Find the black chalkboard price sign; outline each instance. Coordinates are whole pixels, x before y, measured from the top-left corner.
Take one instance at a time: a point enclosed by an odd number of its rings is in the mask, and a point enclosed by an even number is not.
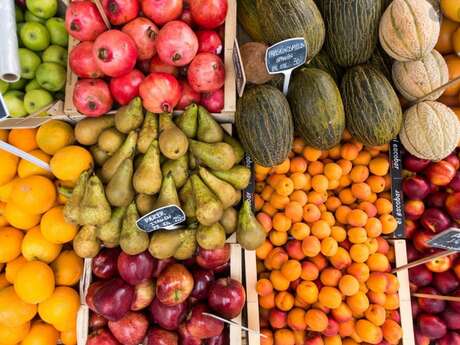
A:
[[[276,43],[267,49],[265,58],[267,70],[269,74],[284,74],[285,78],[284,77],[283,93],[287,94],[291,74],[294,69],[302,65],[306,62],[307,52],[308,48],[304,38],[292,38]]]
[[[396,138],[390,142],[390,164],[391,162],[390,170],[390,174],[392,182],[391,190],[393,209],[393,215],[397,222],[397,227],[394,233],[395,238],[405,238],[404,223],[404,207],[403,203],[402,180],[403,180],[402,173],[403,168],[402,165],[402,160],[401,145],[400,140]]]
[[[450,228],[435,236],[427,242],[431,247],[438,248],[446,250],[453,250],[460,251],[460,228]]]
[[[139,229],[145,232],[150,232],[155,231],[161,229],[165,229],[169,230],[173,229],[177,225],[184,222],[186,219],[186,215],[182,209],[175,205],[170,205],[155,210],[145,215],[137,220],[137,225]]]
[[[4,120],[3,119],[8,117],[9,113],[2,95],[0,93],[0,120]]]

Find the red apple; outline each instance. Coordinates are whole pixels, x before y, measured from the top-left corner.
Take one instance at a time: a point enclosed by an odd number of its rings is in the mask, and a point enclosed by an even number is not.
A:
[[[146,317],[142,314],[138,312],[134,312],[130,311],[124,317],[117,321],[109,321],[108,326],[110,330],[116,339],[121,343],[125,345],[138,345],[143,341],[147,331],[148,327],[148,321]]]
[[[90,334],[86,343],[86,345],[121,345],[108,330],[101,328],[96,330]]]
[[[445,201],[448,195],[445,191],[437,191],[429,195],[425,201],[427,206],[430,207],[443,208],[444,206]]]
[[[232,319],[238,316],[241,312],[245,304],[246,298],[246,294],[244,288],[240,282],[231,278],[220,278],[212,284],[209,291],[208,304],[214,312],[227,319]]]
[[[423,314],[418,317],[418,326],[422,334],[426,336],[432,340],[442,338],[447,332],[447,328],[443,321],[437,316],[427,314]]]
[[[413,318],[416,318],[420,311],[419,305],[418,304],[416,300],[417,299],[411,299],[411,304],[412,314]]]
[[[173,306],[168,306],[162,303],[156,297],[152,303],[150,307],[150,313],[153,321],[161,327],[168,330],[176,330],[184,319],[185,319],[187,311],[187,301]]]
[[[92,312],[90,315],[89,322],[89,328],[92,329],[92,330],[101,328],[106,326],[107,324],[107,320],[102,316],[96,313]]]
[[[131,310],[136,311],[143,309],[150,305],[154,297],[155,293],[155,289],[154,284],[152,280],[147,281],[143,282],[136,285],[135,288],[133,301],[131,305]]]
[[[460,335],[456,332],[448,332],[445,336],[440,339],[436,341],[436,345],[460,345]]]
[[[104,279],[112,278],[113,276],[117,274],[117,260],[120,253],[120,248],[102,248],[100,252],[93,258],[91,263],[92,269],[92,273],[97,277]]]
[[[129,255],[123,252],[119,255],[117,263],[118,270],[121,278],[127,282],[132,285],[136,285],[143,282],[148,280],[152,277],[154,266],[154,259],[147,250],[141,253],[136,255]]]
[[[412,243],[408,242],[407,245],[407,260],[410,262],[414,261],[420,258],[420,253],[417,251]]]
[[[229,262],[230,258],[230,248],[229,244],[225,244],[224,247],[212,250],[206,250],[200,247],[198,249],[197,256],[196,260],[198,265],[203,268],[212,270]]]
[[[450,226],[450,219],[442,210],[434,208],[430,208],[425,210],[419,222],[428,230],[430,230],[435,233],[438,233],[446,229]]]
[[[456,171],[456,173],[453,178],[450,182],[448,186],[446,186],[452,190],[452,191],[459,192],[460,190],[460,170],[458,171]]]
[[[455,311],[451,309],[446,309],[442,314],[442,316],[449,330],[460,330],[460,312]]]
[[[88,289],[86,297],[86,303],[90,310],[94,311],[92,312],[97,312],[95,307],[94,304],[94,296],[97,291],[103,286],[104,281],[98,281],[91,284]]]
[[[452,218],[458,222],[460,219],[460,192],[456,192],[451,194],[446,198],[445,205],[447,211]]]
[[[208,338],[204,340],[204,344],[207,345],[230,345],[230,341],[228,328],[226,327],[225,327],[223,332],[219,335],[214,337]]]
[[[402,186],[404,195],[411,199],[424,199],[429,193],[430,188],[427,182],[423,177],[416,175],[409,177],[404,179]]]
[[[146,345],[177,345],[178,343],[178,335],[174,332],[169,331],[159,328],[154,327],[156,328],[153,328],[148,332]]]
[[[435,286],[438,290],[442,294],[446,295],[455,290],[459,287],[460,284],[456,276],[451,270],[439,273],[435,273],[433,281]]]
[[[412,172],[420,172],[424,170],[430,163],[430,160],[421,159],[414,156],[406,152],[403,159],[403,164],[404,168]]]
[[[427,176],[430,181],[435,185],[440,186],[444,186],[448,185],[453,178],[455,174],[456,170],[453,165],[446,161],[441,161],[431,164],[427,170]]]
[[[443,159],[443,160],[448,162],[457,170],[459,170],[460,168],[460,160],[457,156],[455,151],[450,154],[450,155]]]
[[[460,312],[460,302],[450,302],[448,303],[451,308],[457,312]],[[451,292],[451,296],[456,297],[460,297],[460,290],[457,290],[452,293]]]
[[[439,312],[445,311],[444,310],[446,306],[446,302],[442,300],[438,300],[426,298],[418,298],[419,308],[420,306],[421,311],[423,311],[432,314],[441,313]],[[429,287],[424,287],[420,289],[417,292],[425,294],[435,295],[439,295],[438,291],[436,289]]]
[[[170,265],[176,262],[174,258],[163,259],[159,260],[155,258],[154,259],[154,266],[153,270],[152,277],[157,278],[160,276],[161,272],[165,269]]]
[[[193,337],[201,339],[211,338],[217,336],[221,334],[224,328],[224,323],[221,321],[204,314],[202,313],[212,313],[206,306],[202,304],[198,304],[192,308],[191,314],[186,323],[187,329]]]
[[[201,339],[192,336],[189,331],[188,331],[185,323],[183,323],[178,327],[178,332],[180,336],[181,341],[181,345],[202,345],[202,343]]]
[[[448,270],[452,267],[452,259],[448,256],[443,257],[437,258],[425,264],[430,271],[439,273],[440,272],[444,272]]]
[[[416,329],[415,332],[415,341],[416,345],[429,345],[430,343],[430,338],[422,334],[420,330]]]
[[[163,271],[157,281],[156,294],[157,298],[164,304],[171,306],[179,304],[185,301],[190,295],[193,289],[194,282],[191,274],[182,264],[172,264]]]
[[[194,281],[194,286],[191,295],[194,299],[201,300],[208,298],[210,288],[215,279],[213,271],[201,269],[197,269],[192,272]]]
[[[430,231],[426,230],[421,230],[423,231],[416,232],[413,238],[413,243],[415,248],[420,252],[428,252],[432,250],[432,249],[427,243],[434,235],[435,234]]]
[[[115,321],[121,319],[130,309],[134,295],[134,288],[119,278],[116,278],[103,282],[101,286],[94,294],[94,306],[97,312],[110,321]]]
[[[419,265],[409,269],[409,278],[410,282],[414,283],[417,287],[422,287],[427,286],[431,284],[433,279],[433,275],[431,271],[424,265]]]
[[[419,219],[423,214],[425,209],[424,204],[421,200],[409,200],[405,203],[404,210],[405,214],[408,219],[415,220]]]

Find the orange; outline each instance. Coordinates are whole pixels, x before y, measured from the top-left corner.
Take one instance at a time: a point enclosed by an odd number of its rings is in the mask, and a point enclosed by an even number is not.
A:
[[[12,180],[16,174],[18,162],[19,162],[19,158],[16,156],[1,149],[0,150],[0,187]]]
[[[44,238],[38,226],[29,230],[26,234],[23,240],[22,245],[22,253],[25,258],[30,261],[33,260],[40,260],[44,262],[49,263],[55,260],[61,251],[62,245],[58,244],[51,243]]]
[[[4,210],[4,216],[7,222],[14,227],[24,230],[30,229],[36,225],[40,222],[40,215],[36,214],[31,214],[25,211],[17,206],[13,203],[7,203]]]
[[[19,177],[25,177],[33,175],[41,175],[49,177],[52,177],[52,173],[34,164],[23,159],[21,159],[18,166],[17,171]],[[42,151],[38,149],[28,152],[33,156],[49,164],[51,157]]]
[[[75,327],[74,329],[63,331],[60,334],[60,338],[63,344],[66,345],[76,345],[77,343],[77,339]]]
[[[71,286],[77,284],[82,274],[83,270],[83,261],[74,251],[70,250],[66,250],[61,252],[57,259],[51,263],[51,267],[54,273],[57,286],[58,285],[62,285]]]
[[[22,341],[27,335],[29,331],[30,327],[30,321],[20,325],[15,326],[3,324],[0,324],[0,337],[1,345],[14,345]]]
[[[1,186],[0,187],[0,201],[5,203],[9,201],[14,184],[18,179],[19,178],[16,178],[11,181]]]
[[[28,261],[21,255],[15,259],[7,263],[5,270],[6,276],[7,281],[12,284],[14,283],[16,276],[18,272]]]
[[[28,128],[24,129],[15,128],[10,130],[8,137],[8,142],[12,145],[24,151],[28,152],[38,148],[37,143],[35,139],[35,134],[36,136],[37,129],[32,128]]]
[[[90,169],[93,165],[93,159],[90,152],[81,146],[71,145],[72,146],[67,146],[57,151],[51,159],[50,164],[51,171],[58,179],[74,184],[78,179],[82,172]]]
[[[46,264],[40,261],[31,261],[24,264],[17,273],[14,282],[14,288],[19,297],[25,302],[34,304],[42,302],[51,296],[55,287],[55,281],[52,269]]]
[[[5,263],[13,260],[19,256],[21,252],[21,245],[23,238],[23,233],[19,230],[12,227],[4,227],[0,229],[0,263]]]
[[[36,136],[36,140],[39,148],[46,153],[52,155],[56,153],[60,149],[73,143],[75,138],[73,129],[71,125],[63,121],[57,120],[51,120],[40,126],[37,132]]]
[[[56,199],[56,187],[48,178],[41,176],[34,176],[36,175],[18,179],[14,184],[11,194],[11,202],[12,202],[22,209],[34,214],[42,214],[52,207]]]
[[[10,286],[0,290],[0,325],[17,326],[21,325],[33,319],[36,314],[37,310],[37,305],[27,303],[22,300],[16,293],[13,286]]]
[[[460,22],[460,4],[458,1],[454,0],[441,0],[440,3],[441,8],[442,12],[445,16],[451,20],[456,22]]]
[[[68,242],[72,240],[75,236],[78,230],[77,225],[67,222],[64,217],[63,210],[63,206],[56,206],[46,212],[42,217],[40,224],[40,229],[45,239],[52,243],[60,244]]]
[[[44,323],[43,321],[37,320],[32,323],[30,330],[26,337],[25,337],[21,343],[21,345],[55,345],[59,338],[59,332],[51,325]]]
[[[80,306],[80,301],[78,293],[73,289],[69,287],[57,287],[51,297],[38,305],[38,312],[42,320],[54,326],[58,331],[65,331],[73,329],[75,325],[78,310]]]

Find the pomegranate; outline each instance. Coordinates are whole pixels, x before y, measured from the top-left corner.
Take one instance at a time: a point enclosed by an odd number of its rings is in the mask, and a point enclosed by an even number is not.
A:
[[[192,103],[196,103],[196,104],[200,103],[200,99],[201,97],[200,93],[197,92],[192,89],[186,81],[178,81],[181,85],[181,97],[178,104],[176,108],[180,110],[184,110],[186,107]]]
[[[426,180],[422,177],[418,176],[411,176],[411,177],[404,179],[402,186],[403,191],[405,195],[412,199],[423,199],[428,196],[430,189],[429,185]]]
[[[206,29],[212,29],[216,28],[224,23],[226,16],[228,7],[227,0],[190,0],[190,8],[193,20],[197,25]]]
[[[179,18],[180,20],[184,22],[191,27],[193,27],[193,21],[190,9],[189,7],[184,7],[184,8],[180,17]]]
[[[129,35],[118,30],[109,30],[99,36],[94,43],[93,50],[93,55],[99,68],[107,75],[113,77],[118,77],[126,74],[134,68],[137,58],[137,49],[135,44]]]
[[[102,5],[107,16],[109,20],[112,25],[120,25],[124,24],[137,17],[139,10],[139,2],[136,0],[102,0]]]
[[[138,69],[133,69],[133,70],[124,75],[120,77],[115,77],[110,80],[110,90],[115,101],[121,105],[124,105],[130,102],[134,97],[138,96],[139,92],[139,86],[144,78],[144,76]]]
[[[172,65],[169,65],[163,62],[158,56],[159,55],[155,55],[152,59],[150,63],[150,68],[149,66],[150,73],[159,72],[168,73],[173,75],[176,76],[178,75],[178,68]]]
[[[112,106],[112,99],[109,88],[106,82],[100,79],[79,79],[75,85],[73,96],[73,102],[78,111],[86,116],[95,117],[101,116],[110,110]]]
[[[217,55],[221,54],[223,48],[221,39],[217,32],[210,30],[200,31],[196,32],[196,37],[197,35],[199,45],[198,52],[205,52],[212,53]]]
[[[142,0],[141,5],[143,13],[152,20],[156,25],[162,25],[166,23],[176,19],[181,15],[183,7],[183,0]]]
[[[72,1],[67,8],[65,17],[66,29],[71,36],[80,41],[93,41],[103,32],[107,30],[107,28],[95,4],[91,1]]]
[[[198,50],[198,40],[192,29],[185,23],[181,21],[172,21],[163,26],[158,35],[156,46],[158,55],[162,61],[168,64],[176,66],[184,66],[190,63],[195,56]]]
[[[153,22],[148,19],[143,17],[139,17],[126,24],[122,29],[123,32],[127,34],[132,38],[136,45],[138,53],[138,59],[141,60],[149,59],[156,54],[156,50],[155,45],[156,40],[159,29]]]
[[[203,93],[201,99],[201,105],[203,105],[209,112],[216,113],[220,113],[222,110],[224,106],[224,92],[223,87],[219,89],[211,92]]]
[[[152,73],[144,79],[139,88],[139,93],[143,101],[144,107],[149,111],[155,113],[168,112],[172,112],[179,101],[181,96],[181,88],[179,83],[173,75],[165,73]]]
[[[78,77],[83,78],[101,78],[104,74],[98,67],[94,58],[92,54],[93,42],[86,41],[82,42],[72,49],[69,56],[69,65],[71,69]]]
[[[430,165],[427,171],[427,177],[434,185],[439,186],[443,186],[448,185],[453,178],[456,172],[455,166],[446,161],[440,161]]]
[[[190,85],[195,91],[202,92],[209,92],[218,90],[224,85],[225,79],[225,68],[223,62],[217,55],[210,53],[198,53],[191,63],[188,69],[187,77]]]

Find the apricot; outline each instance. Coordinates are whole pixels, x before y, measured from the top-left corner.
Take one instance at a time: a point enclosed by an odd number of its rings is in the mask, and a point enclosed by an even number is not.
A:
[[[364,292],[366,294],[367,294],[369,290],[366,284],[367,283],[361,282],[359,284],[359,291]]]
[[[319,254],[315,256],[308,259],[315,264],[319,270],[320,271],[322,271],[326,266],[327,268],[328,263],[327,259],[321,254]]]
[[[325,286],[323,287],[322,287],[319,293],[318,298],[319,302],[326,307],[329,308],[333,309],[339,307],[342,301],[342,295],[340,291],[334,287]]]
[[[368,239],[364,244],[368,247],[369,251],[369,254],[373,254],[377,252],[379,244],[376,238],[368,238]]]
[[[342,345],[342,340],[340,336],[341,335],[336,335],[332,336],[326,336],[324,339],[324,345]]]
[[[310,333],[307,337],[305,341],[304,345],[324,345],[324,343],[322,337],[319,335],[314,335]]]
[[[310,234],[310,228],[307,224],[298,222],[300,223],[297,223],[293,224],[289,231],[290,235],[295,239],[298,240],[302,240]]]
[[[269,279],[262,278],[264,279],[259,279],[256,285],[256,290],[259,296],[265,296],[273,292],[273,286]]]
[[[389,250],[390,250],[390,246],[386,239],[385,239],[382,237],[377,237],[376,239],[378,243],[378,247],[377,252],[385,255],[388,254]]]
[[[270,270],[279,270],[284,263],[289,260],[289,259],[288,255],[284,249],[280,247],[276,247],[269,252],[264,261],[265,266]]]
[[[385,304],[383,305],[386,310],[395,310],[399,308],[399,297],[397,293],[395,294],[386,294],[386,297]]]
[[[368,309],[369,305],[369,301],[365,293],[361,291],[352,296],[348,296],[346,299],[346,302],[350,308],[353,314],[361,314],[365,312]]]
[[[392,345],[396,345],[399,344],[400,340],[402,337],[402,331],[401,327],[398,323],[393,320],[389,319],[387,319],[382,326],[383,336],[386,341]]]
[[[329,267],[323,270],[320,274],[320,280],[323,285],[328,286],[334,287],[338,285],[339,282],[342,275],[341,271],[335,268]]]
[[[324,220],[320,219],[312,224],[311,229],[311,231],[312,235],[313,235],[319,239],[323,239],[331,235],[331,229],[329,224]]]
[[[300,262],[292,259],[287,261],[283,264],[281,268],[281,272],[284,276],[285,278],[291,282],[294,281],[300,277],[302,270],[302,268]]]
[[[385,293],[381,292],[378,292],[368,291],[367,294],[369,301],[374,304],[384,305],[386,300],[386,296]]]
[[[340,226],[333,226],[331,229],[331,236],[338,242],[343,242],[346,238],[347,234],[344,228]]]
[[[319,254],[321,250],[321,244],[318,238],[314,236],[308,236],[302,240],[302,250],[305,255],[309,257],[313,257]]]
[[[336,240],[331,237],[327,237],[321,240],[321,253],[327,257],[329,257],[334,256],[337,252],[338,248],[338,244]]]
[[[319,275],[319,271],[315,264],[311,262],[307,261],[305,261],[301,263],[301,273],[300,278],[304,280],[311,281],[313,281],[317,279]]]
[[[346,303],[342,302],[341,303],[337,308],[333,309],[332,309],[331,313],[335,320],[340,323],[348,321],[352,319],[352,312],[348,305]]]
[[[290,310],[287,317],[287,324],[292,330],[297,331],[302,331],[306,329],[306,326],[304,318],[305,318],[305,311],[302,309],[297,307]]]
[[[295,345],[295,339],[294,334],[291,330],[287,329],[279,329],[275,331],[274,336],[274,344],[277,345]]]
[[[342,337],[348,337],[352,335],[355,331],[355,320],[351,318],[350,320],[343,322],[339,323],[339,335]]]
[[[385,293],[389,284],[387,277],[384,273],[380,272],[372,272],[369,277],[369,278],[366,283],[368,288],[372,291],[378,293]]]
[[[300,296],[296,295],[294,303],[295,308],[296,307],[298,307],[305,310],[306,308],[307,310],[310,305],[310,304],[304,301]]]
[[[353,244],[350,249],[350,256],[353,261],[358,263],[362,263],[366,262],[370,254],[370,253],[369,249],[366,244],[361,243],[359,244]]]
[[[278,309],[274,308],[270,311],[269,318],[269,322],[272,328],[276,329],[280,329],[286,327],[287,323],[287,313]]]
[[[302,246],[302,241],[293,239],[288,241],[285,247],[288,255],[291,258],[299,261],[305,258],[305,254],[303,253]]]
[[[275,270],[270,272],[270,280],[272,283],[275,290],[280,291],[286,291],[289,287],[289,280],[285,278],[283,274],[279,270]]]
[[[367,236],[367,232],[365,228],[359,227],[353,227],[348,230],[348,238],[350,242],[354,244],[365,243],[368,237]]]
[[[319,291],[317,285],[313,282],[307,281],[303,281],[297,286],[296,291],[296,293],[298,297],[299,297],[304,301],[309,304],[311,304],[315,303],[318,299]]]
[[[275,293],[273,292],[264,296],[259,296],[259,305],[263,308],[267,309],[271,309],[275,307]]]
[[[339,326],[337,322],[333,318],[329,317],[328,320],[328,324],[327,328],[321,333],[326,337],[333,336],[337,335],[339,330]]]
[[[267,329],[263,329],[259,332],[264,335],[266,336],[264,337],[260,337],[260,345],[273,345],[274,341],[273,337],[273,333],[271,330]]]
[[[387,277],[388,283],[387,288],[385,292],[388,294],[394,294],[398,292],[399,288],[399,281],[395,275],[389,273],[385,273],[386,279]]]
[[[356,278],[351,275],[347,274],[347,275],[342,276],[339,282],[339,289],[344,296],[351,296],[355,294],[359,291],[360,285],[359,287],[359,282]]]
[[[390,271],[390,264],[388,258],[384,255],[380,253],[375,253],[370,255],[367,261],[367,265],[368,265],[370,270],[372,271],[379,272],[386,272]]]
[[[360,345],[360,344],[351,338],[347,338],[342,341],[342,345]]]
[[[386,317],[386,312],[384,307],[378,304],[371,304],[364,314],[367,319],[375,325],[377,326],[381,326],[384,324]]]
[[[275,304],[277,308],[283,311],[288,311],[292,309],[294,305],[294,296],[288,292],[287,291],[283,291],[278,293],[275,297]]]
[[[382,330],[369,321],[364,319],[363,319],[356,321],[356,332],[361,339],[365,342],[369,343],[370,344],[377,344],[381,342],[383,338]]]
[[[328,318],[326,314],[322,311],[317,309],[309,309],[305,314],[305,322],[309,330],[317,332],[321,332],[325,330],[327,328],[328,322]]]
[[[345,248],[339,247],[336,254],[328,259],[330,260],[330,261],[333,266],[338,269],[343,269],[351,265],[351,259],[349,253],[344,249]]]
[[[303,345],[305,342],[306,334],[305,330],[298,331],[294,330],[293,333],[294,333],[295,343],[297,345]]]

